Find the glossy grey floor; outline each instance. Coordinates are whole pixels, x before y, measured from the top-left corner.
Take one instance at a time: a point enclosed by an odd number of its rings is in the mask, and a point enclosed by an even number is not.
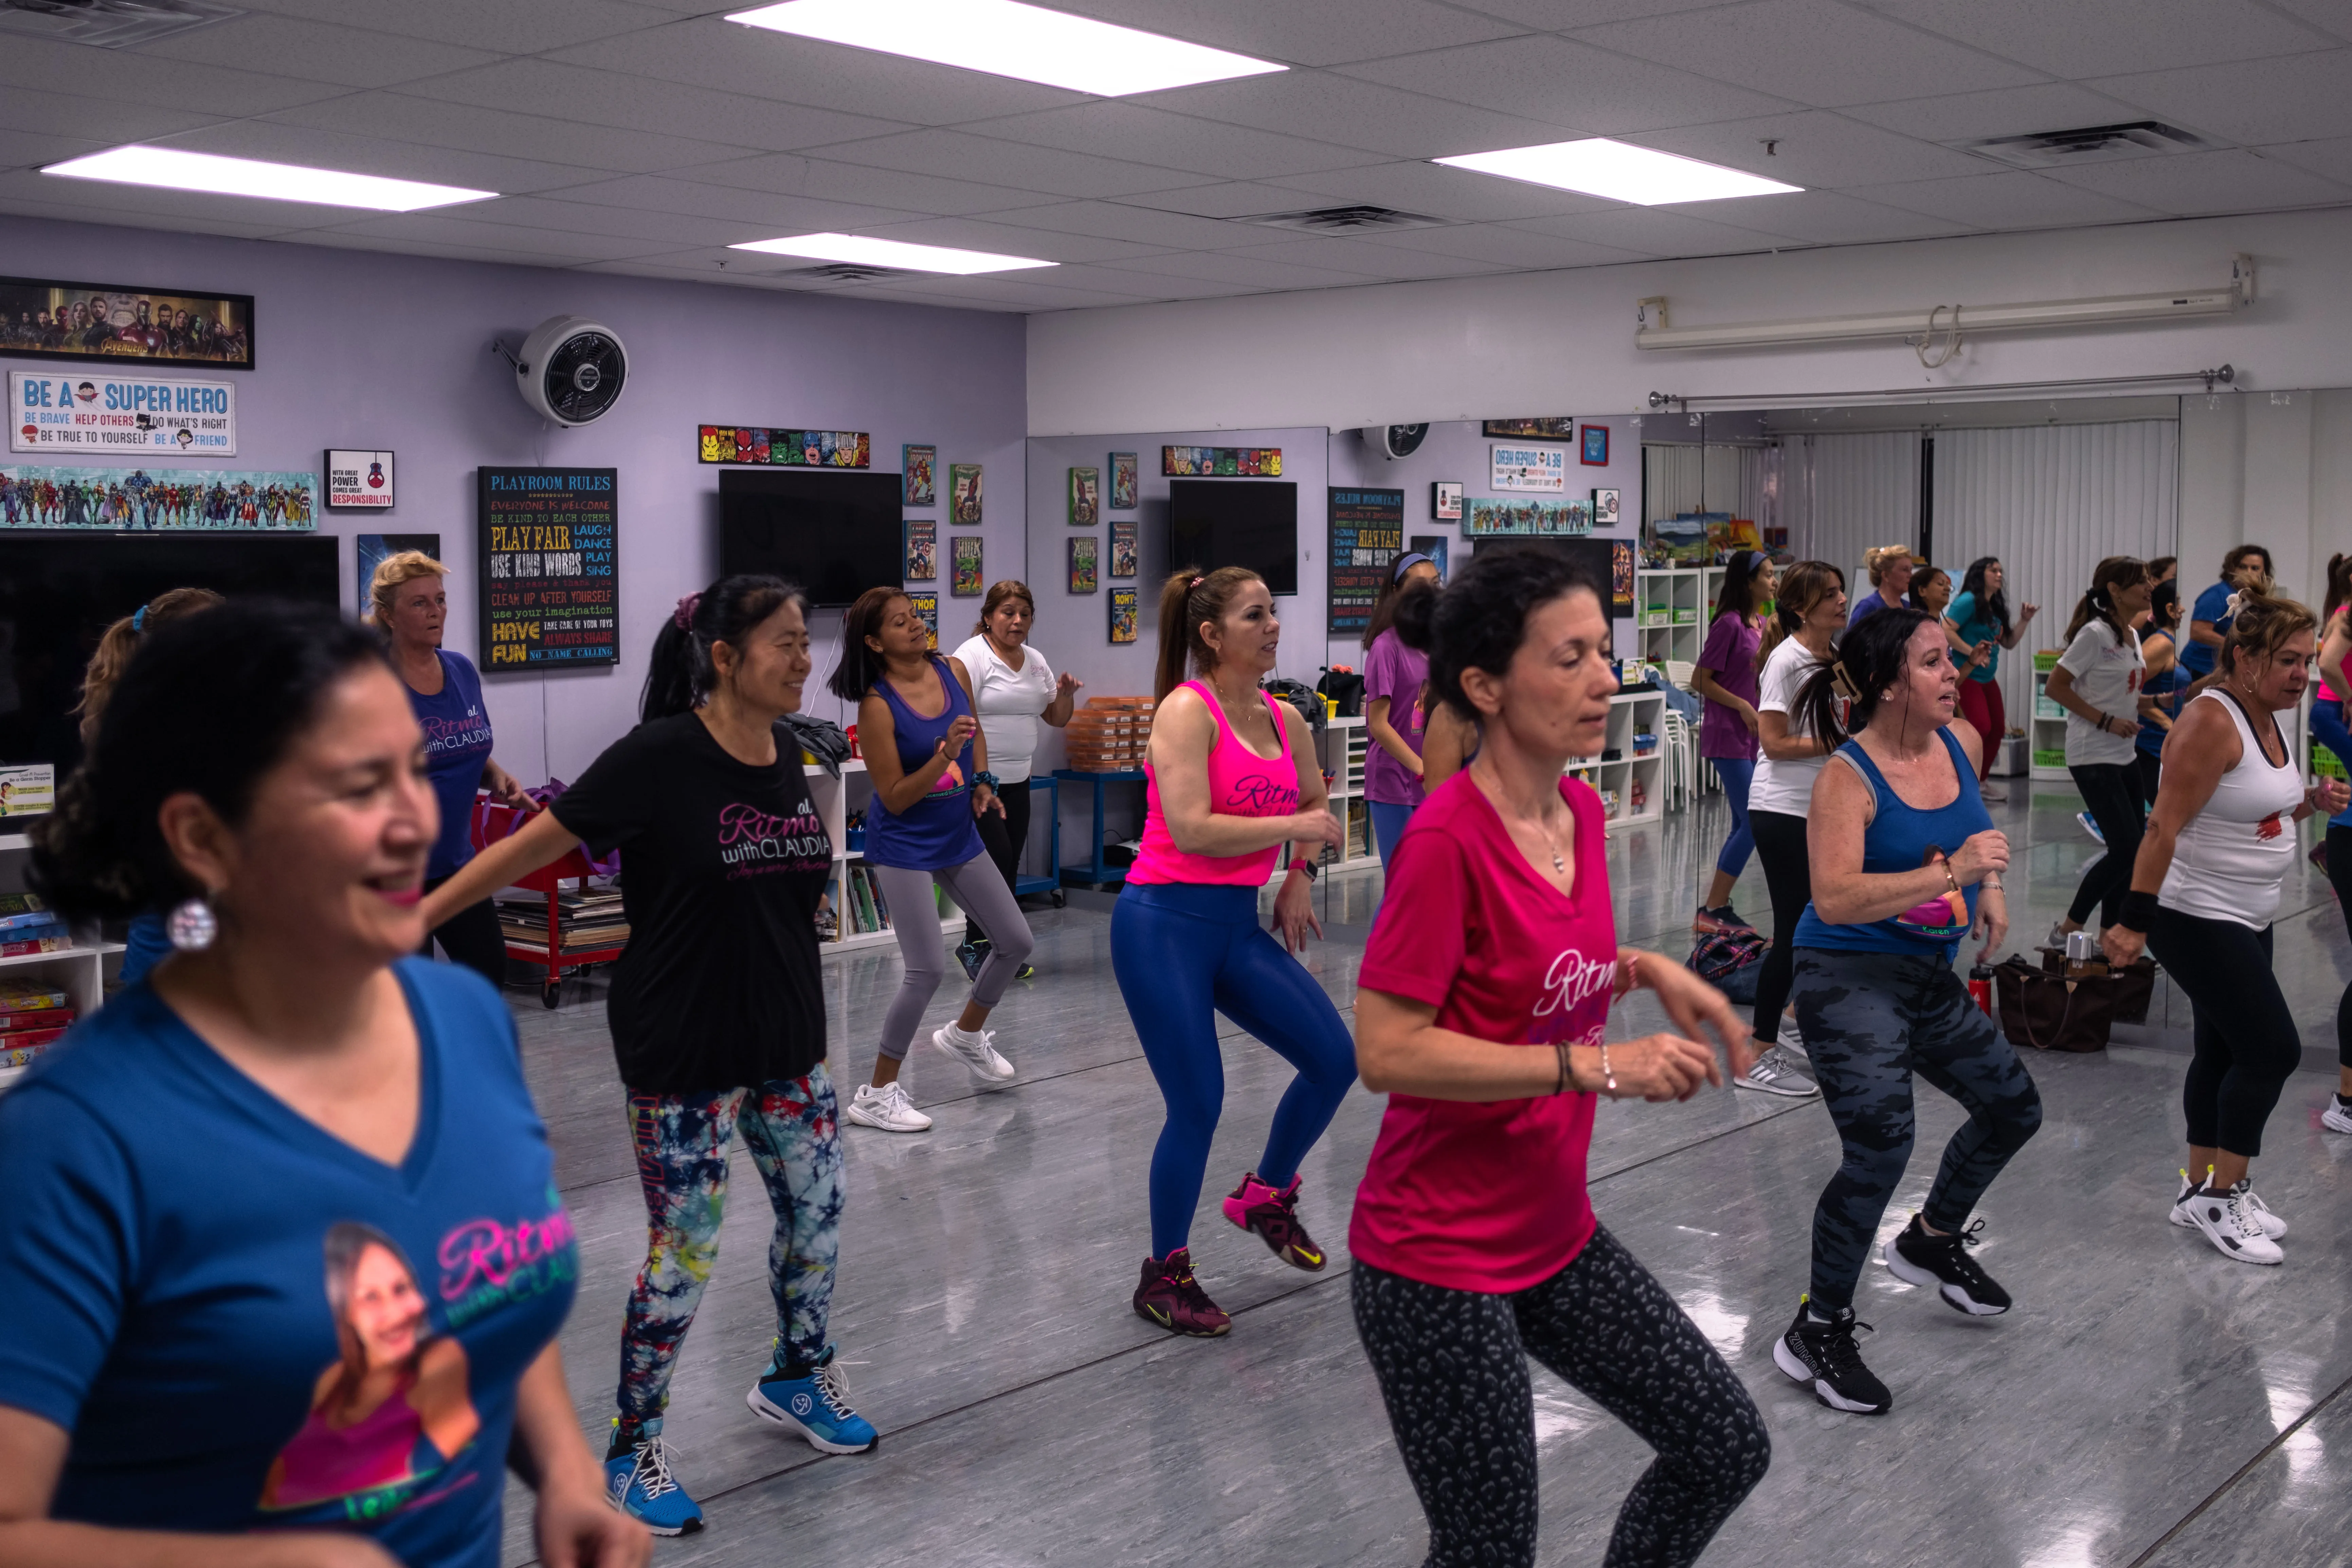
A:
[[[1254,1160],[1287,1068],[1244,1036],[1226,1037],[1227,1100],[1193,1243],[1202,1281],[1236,1321],[1224,1341],[1171,1341],[1134,1317],[1127,1303],[1145,1247],[1145,1173],[1161,1108],[1109,973],[1107,917],[1077,909],[1035,913],[1037,978],[1014,987],[995,1017],[1020,1079],[992,1093],[928,1047],[909,1061],[909,1089],[939,1123],[916,1138],[847,1128],[850,1193],[833,1323],[860,1408],[885,1435],[876,1453],[829,1459],[756,1422],[741,1402],[768,1350],[767,1207],[747,1158],[736,1158],[734,1216],[676,1381],[667,1430],[683,1481],[707,1506],[709,1531],[657,1547],[659,1563],[1417,1564],[1427,1538],[1349,1316],[1345,1224],[1381,1106],[1358,1089],[1306,1167],[1302,1215],[1333,1257],[1322,1276],[1291,1271],[1217,1215],[1215,1201]],[[1748,1380],[1775,1435],[1773,1468],[1706,1559],[1738,1564],[2264,1564],[2352,1563],[2352,1337],[2342,1305],[2352,1293],[2352,1142],[2317,1125],[2335,1072],[2335,1005],[2352,973],[2352,946],[2326,880],[2298,864],[2278,926],[2277,966],[2306,1033],[2305,1069],[2288,1087],[2257,1170],[2267,1199],[2294,1224],[2284,1268],[2236,1266],[2165,1219],[2174,1189],[2187,1005],[2161,983],[2149,1026],[2102,1056],[2032,1059],[2048,1110],[2044,1129],[1988,1195],[1985,1263],[2020,1299],[2011,1316],[1973,1321],[1873,1267],[1861,1302],[1866,1356],[1897,1397],[1884,1419],[1833,1415],[1773,1370],[1769,1351],[1804,1286],[1811,1206],[1837,1154],[1822,1106],[1724,1089],[1681,1106],[1602,1105],[1592,1158],[1595,1206]],[[563,1341],[579,1411],[599,1447],[610,1410],[621,1307],[644,1233],[598,986],[591,982],[552,1014],[510,993],[583,1251],[583,1289]],[[1644,1446],[1579,1394],[1538,1372],[1544,1563],[1599,1563],[1618,1500],[1648,1459]],[[1721,801],[1612,841],[1610,871],[1622,940],[1683,955],[1690,906],[1725,826]],[[2096,847],[2074,823],[2072,792],[2024,790],[1995,814],[2017,843],[2018,948],[2046,931]],[[827,966],[835,1070],[845,1089],[867,1072],[898,959],[880,952]],[[1345,1011],[1380,885],[1376,872],[1320,889],[1328,932],[1306,961]],[[1923,1087],[1921,1147],[1887,1231],[1920,1199],[1957,1109]],[[511,1501],[507,1562],[530,1560],[527,1498]],[[1766,925],[1761,876],[1750,868],[1737,902]],[[1621,1036],[1656,1026],[1639,999],[1614,1022]],[[961,1004],[960,985],[934,1005],[935,1024]]]

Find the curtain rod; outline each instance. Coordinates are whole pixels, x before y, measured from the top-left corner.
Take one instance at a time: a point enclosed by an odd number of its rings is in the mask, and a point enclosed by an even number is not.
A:
[[[2217,385],[2233,385],[2236,376],[2233,365],[2226,363],[2215,368],[2179,373],[2007,384],[1978,384],[1938,389],[1902,388],[1820,393],[1680,395],[1654,390],[1647,398],[1650,408],[1662,411],[1673,405],[1686,413],[1694,404],[1731,405],[1741,406],[1820,406],[1841,400],[1882,399],[1924,403],[1971,401],[1978,393],[2042,393],[2059,389],[2146,385],[2200,381],[2210,395]]]

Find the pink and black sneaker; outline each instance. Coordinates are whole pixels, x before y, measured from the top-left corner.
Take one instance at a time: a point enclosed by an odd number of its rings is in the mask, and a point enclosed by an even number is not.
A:
[[[1147,1321],[1175,1333],[1193,1337],[1219,1337],[1230,1331],[1230,1316],[1215,1306],[1194,1278],[1188,1248],[1179,1247],[1163,1259],[1148,1258],[1142,1267],[1141,1280],[1132,1299],[1134,1310]]]
[[[1276,1191],[1252,1173],[1245,1175],[1241,1184],[1223,1201],[1223,1214],[1235,1226],[1259,1235],[1276,1256],[1292,1266],[1311,1272],[1323,1270],[1327,1262],[1326,1254],[1315,1245],[1297,1215],[1295,1207],[1301,1179],[1296,1175],[1286,1188]]]

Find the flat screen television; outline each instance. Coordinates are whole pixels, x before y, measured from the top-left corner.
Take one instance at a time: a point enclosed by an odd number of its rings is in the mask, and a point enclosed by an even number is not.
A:
[[[107,626],[169,589],[181,586],[208,587],[230,597],[265,596],[341,608],[337,540],[332,536],[0,531],[0,763],[52,763],[60,781],[82,757],[77,709],[85,666]]]
[[[800,585],[814,606],[845,607],[868,587],[904,583],[900,475],[795,470],[726,469],[720,472],[721,522],[719,561],[721,574],[768,572]]]
[[[1560,556],[1582,567],[1593,580],[1601,595],[1604,608],[1608,608],[1612,588],[1612,542],[1609,539],[1576,536],[1485,535],[1472,540],[1473,556],[1493,549],[1532,551]]]
[[[1191,563],[1208,570],[1233,564],[1257,572],[1276,596],[1297,594],[1297,487],[1295,481],[1181,479],[1170,480],[1170,569]]]

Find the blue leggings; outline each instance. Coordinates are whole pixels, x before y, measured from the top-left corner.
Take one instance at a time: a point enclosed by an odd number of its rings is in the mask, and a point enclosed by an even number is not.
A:
[[[1754,837],[1748,818],[1748,797],[1756,763],[1752,759],[1728,758],[1706,758],[1723,784],[1732,816],[1732,829],[1717,860],[1717,870],[1735,878],[1743,873],[1754,847]]]
[[[1223,1100],[1223,1074],[1213,1013],[1221,1011],[1299,1069],[1276,1110],[1256,1175],[1277,1189],[1287,1185],[1305,1154],[1324,1132],[1355,1077],[1353,1041],[1325,991],[1258,921],[1256,887],[1129,883],[1116,902],[1111,931],[1113,971],[1168,1111],[1152,1159],[1150,1193],[1152,1257],[1161,1258],[1187,1244]]]
[[[1367,800],[1378,855],[1384,868],[1392,862],[1395,848],[1417,807],[1412,805]]]

